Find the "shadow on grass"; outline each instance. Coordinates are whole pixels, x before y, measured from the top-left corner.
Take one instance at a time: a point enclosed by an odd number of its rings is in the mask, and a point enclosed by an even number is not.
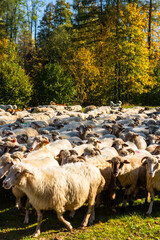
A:
[[[28,225],[23,224],[24,219],[24,215],[21,210],[15,209],[14,206],[15,199],[10,198],[5,201],[0,200],[0,240],[11,240],[30,239],[30,236],[34,233],[37,223],[37,216],[35,210],[32,210],[32,213],[30,215],[30,221]],[[146,211],[148,210],[149,204],[144,204],[144,199],[135,201],[132,207],[127,206],[125,213],[121,213],[122,194],[118,195],[118,200],[117,204],[116,213],[113,213],[109,205],[109,201],[106,203],[107,205],[96,208],[96,218],[94,224],[95,225],[100,222],[105,223],[112,219],[120,219],[126,216],[127,217],[134,215],[139,215],[142,219],[151,218],[146,216]],[[43,219],[41,227],[41,235],[42,239],[53,239],[58,234],[65,235],[67,231],[62,223],[57,219],[57,214],[53,211],[45,211],[43,215]],[[69,214],[67,211],[64,215],[64,218],[69,221],[70,221],[75,231],[79,231],[81,223],[84,217],[87,210],[87,206],[85,205],[77,210],[74,219],[70,220],[69,218]],[[160,200],[156,197],[153,207],[153,212],[152,217],[160,217]],[[52,238],[48,238],[46,234],[52,234]]]

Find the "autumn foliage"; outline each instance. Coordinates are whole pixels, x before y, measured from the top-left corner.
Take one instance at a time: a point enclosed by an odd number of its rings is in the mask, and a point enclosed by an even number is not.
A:
[[[0,91],[0,99],[2,103],[7,103],[28,104],[32,105],[39,104],[47,104],[51,101],[63,104],[67,104],[78,103],[84,105],[94,104],[97,105],[108,104],[110,100],[116,101],[120,100],[124,102],[137,104],[158,105],[159,103],[158,95],[160,90],[160,41],[159,4],[152,4],[147,0],[145,5],[141,0],[137,5],[137,1],[104,1],[91,0],[87,1],[77,0],[73,0],[73,8],[64,0],[57,0],[55,5],[51,3],[47,5],[38,29],[36,23],[38,15],[29,21],[33,20],[31,27],[23,25],[26,29],[20,30],[19,37],[17,32],[16,39],[10,38],[10,30],[4,27],[9,21],[4,13],[7,9],[1,7],[0,14],[1,19],[0,23],[4,31],[0,31],[1,35],[0,50],[0,67],[2,87]],[[4,92],[8,93],[9,98],[4,97]],[[21,97],[21,92],[25,93],[25,97]],[[34,1],[35,7],[40,5]],[[34,25],[36,32],[32,33]],[[28,15],[29,20],[29,11],[27,7]],[[31,36],[35,36],[33,40]],[[13,33],[16,34],[13,28]]]

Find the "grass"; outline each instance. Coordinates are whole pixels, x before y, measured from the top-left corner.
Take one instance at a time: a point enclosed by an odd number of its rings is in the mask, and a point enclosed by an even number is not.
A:
[[[41,227],[41,236],[37,239],[44,240],[64,240],[62,239],[71,240],[83,239],[88,240],[114,240],[143,239],[153,239],[160,240],[160,199],[156,198],[153,207],[153,212],[152,216],[146,216],[145,213],[148,208],[148,204],[144,204],[144,198],[136,200],[131,208],[127,207],[126,212],[122,213],[120,208],[121,204],[122,195],[119,191],[117,196],[120,201],[119,202],[117,208],[117,213],[112,213],[109,206],[102,206],[96,209],[96,219],[94,225],[86,227],[84,230],[79,227],[86,211],[88,207],[84,206],[75,212],[77,213],[74,218],[71,222],[74,229],[72,233],[68,232],[65,228],[63,224],[59,222],[54,211],[48,211],[44,212],[43,221]],[[27,225],[23,224],[24,215],[22,215],[22,211],[14,208],[14,198],[12,197],[5,196],[5,198],[1,197],[0,202],[0,240],[31,240],[31,234],[35,231],[36,225],[36,213],[33,209],[30,215],[30,223]],[[65,218],[68,219],[68,211],[64,215]]]

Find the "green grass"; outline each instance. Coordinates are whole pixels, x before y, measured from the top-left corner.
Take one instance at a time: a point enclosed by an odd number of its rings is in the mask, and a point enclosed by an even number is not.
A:
[[[74,229],[72,233],[68,232],[65,228],[63,224],[59,222],[54,211],[48,211],[44,212],[43,221],[41,227],[41,236],[37,239],[46,240],[56,239],[61,240],[65,239],[68,240],[75,240],[79,239],[92,240],[108,240],[139,239],[155,239],[160,240],[160,199],[156,198],[153,207],[153,212],[152,216],[147,217],[145,213],[148,208],[148,204],[144,204],[144,199],[139,199],[135,201],[133,206],[130,209],[127,205],[126,213],[122,213],[120,208],[121,204],[122,194],[118,193],[117,197],[120,201],[118,203],[117,209],[117,213],[112,213],[109,206],[102,206],[96,209],[96,219],[94,225],[86,227],[85,229],[81,229],[80,225],[87,209],[86,205],[76,211],[76,214],[74,218],[71,222]],[[32,214],[30,214],[30,223],[27,225],[23,224],[24,215],[22,215],[22,211],[14,208],[14,198],[10,198],[6,197],[7,201],[4,198],[0,199],[0,240],[32,240],[31,236],[35,230],[36,226],[36,214],[35,210],[32,210]],[[68,211],[63,216],[69,221],[68,215]]]

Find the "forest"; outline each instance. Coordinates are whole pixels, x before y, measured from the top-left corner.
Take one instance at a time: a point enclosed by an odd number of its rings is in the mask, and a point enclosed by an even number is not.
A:
[[[72,4],[64,0],[51,1],[47,4],[41,0],[0,0],[0,104],[15,104],[21,107],[49,104],[52,101],[58,104],[80,104],[84,106],[93,104],[97,106],[104,105],[108,105],[110,100],[116,102],[120,100],[124,103],[138,105],[156,106],[159,105],[160,88],[160,2],[157,0],[73,0]]]

